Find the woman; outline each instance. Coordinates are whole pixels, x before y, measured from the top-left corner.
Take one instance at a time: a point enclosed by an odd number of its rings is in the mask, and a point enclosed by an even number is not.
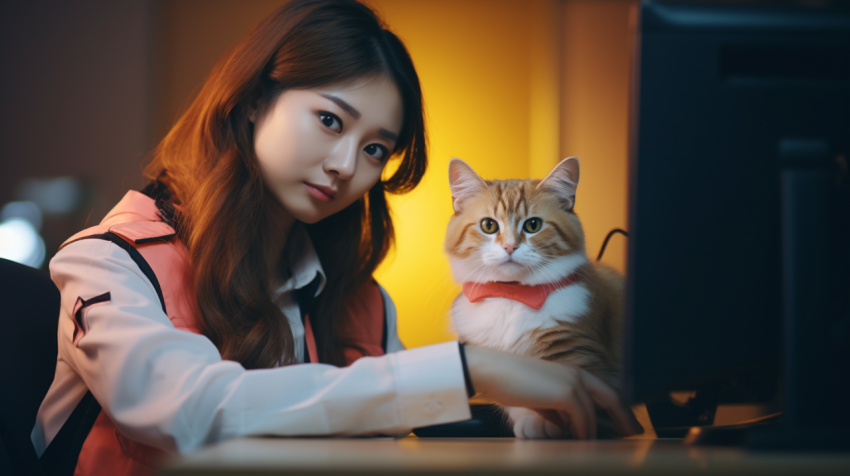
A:
[[[295,0],[273,12],[217,64],[197,98],[154,152],[145,174],[153,181],[141,192],[129,192],[101,224],[70,238],[50,263],[51,274],[62,294],[56,378],[40,409],[32,440],[46,468],[88,474],[146,474],[164,452],[188,452],[203,444],[246,435],[404,434],[414,427],[469,419],[467,397],[475,391],[503,404],[538,409],[540,436],[561,434],[564,427],[579,439],[595,436],[594,406],[607,409],[624,435],[640,429],[611,389],[582,370],[452,342],[405,351],[396,334],[393,302],[370,277],[392,243],[393,229],[384,194],[408,192],[418,184],[426,168],[425,132],[418,76],[402,43],[364,6],[352,0]],[[382,181],[383,169],[392,156],[400,161],[395,174]]]

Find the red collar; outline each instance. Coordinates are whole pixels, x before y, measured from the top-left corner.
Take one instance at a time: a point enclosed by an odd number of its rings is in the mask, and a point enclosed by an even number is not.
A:
[[[476,303],[488,298],[505,298],[517,301],[538,310],[542,307],[551,292],[581,281],[580,275],[575,272],[557,282],[534,285],[526,285],[515,282],[491,282],[485,283],[463,282],[463,293],[471,303]]]

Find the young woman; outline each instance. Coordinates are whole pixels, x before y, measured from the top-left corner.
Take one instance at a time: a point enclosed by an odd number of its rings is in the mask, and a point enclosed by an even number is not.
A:
[[[474,391],[507,405],[538,409],[538,436],[570,434],[581,439],[595,436],[595,406],[608,410],[624,435],[640,430],[611,388],[579,369],[451,342],[406,351],[398,339],[393,302],[370,277],[392,243],[393,229],[384,194],[408,192],[420,182],[426,168],[426,143],[419,81],[405,47],[365,6],[347,0],[294,0],[270,15],[217,64],[199,95],[155,151],[146,172],[152,183],[141,192],[130,191],[99,225],[70,238],[50,263],[51,274],[62,295],[56,377],[41,407],[31,438],[47,470],[80,474],[145,474],[164,452],[187,452],[207,443],[248,435],[406,434],[410,428],[469,419],[468,396]],[[401,161],[394,174],[382,181],[383,170],[390,159]]]

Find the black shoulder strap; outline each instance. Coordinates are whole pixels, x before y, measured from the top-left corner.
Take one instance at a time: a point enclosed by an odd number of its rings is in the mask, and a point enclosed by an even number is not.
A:
[[[387,312],[387,303],[383,299],[383,292],[380,287],[381,286],[376,283],[379,287],[379,291],[381,291],[382,300],[383,318],[383,325],[381,345],[384,354],[387,354],[388,331]]]
[[[151,283],[155,290],[162,306],[163,312],[166,312],[164,297],[159,283],[154,272],[150,266],[142,256],[140,252],[128,242],[112,232],[107,233],[91,235],[79,238],[75,240],[66,243],[62,245],[63,247],[78,241],[90,239],[98,239],[112,242],[126,251]]]
[[[40,463],[45,474],[49,476],[70,476],[74,474],[78,458],[83,445],[102,408],[89,390],[83,397],[40,458]]]
[[[302,323],[308,318],[308,312],[314,300],[315,292],[320,283],[320,277],[318,276],[306,286],[295,290],[294,293],[299,306]],[[388,333],[387,310],[386,302],[382,303],[383,314],[381,346],[385,355],[387,352]],[[309,362],[309,357],[307,348],[306,333],[305,334],[303,348],[302,362]],[[383,302],[383,291],[381,293]]]
[[[89,390],[75,408],[40,458],[41,465],[46,475],[51,476],[73,476],[81,449],[101,410],[101,406]],[[159,282],[151,267],[137,250],[126,241],[113,233],[108,233],[86,236],[73,241],[78,241],[86,239],[99,239],[109,241],[117,245],[126,251],[151,283],[155,290],[162,306],[163,312],[166,312],[165,302]]]
[[[299,308],[302,322],[303,324],[308,317],[309,311],[314,301],[316,292],[321,282],[321,277],[317,274],[311,282],[302,288],[294,290],[294,296]],[[303,345],[302,362],[308,363],[310,362],[305,331],[305,334],[303,340]]]

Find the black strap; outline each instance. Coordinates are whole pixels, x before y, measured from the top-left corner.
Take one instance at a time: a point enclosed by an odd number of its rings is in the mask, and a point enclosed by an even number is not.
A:
[[[318,272],[315,277],[310,283],[303,287],[293,291],[296,301],[298,304],[302,323],[306,330],[306,321],[309,317],[309,311],[315,299],[315,293],[321,283],[321,279]],[[308,363],[310,362],[307,342],[306,331],[303,340],[303,346],[302,362]],[[312,328],[312,320],[311,325]]]
[[[151,283],[155,290],[162,306],[163,312],[167,314],[163,294],[157,278],[151,267],[142,256],[140,252],[128,242],[111,231],[106,233],[86,236],[66,243],[61,246],[64,247],[72,243],[83,240],[92,239],[98,239],[112,242],[126,251]]]
[[[295,295],[295,299],[298,303],[298,307],[301,313],[301,323],[306,325],[305,321],[309,318],[308,312],[315,299],[316,291],[321,283],[321,279],[317,273],[316,276],[308,285],[294,291]],[[386,355],[387,352],[387,342],[389,331],[387,327],[387,304],[383,303],[384,316],[383,323],[383,333],[381,336],[381,347]],[[310,362],[310,356],[307,350],[307,334],[305,331],[304,336],[304,351],[302,357],[302,362]],[[381,292],[381,300],[385,296]]]
[[[102,408],[89,390],[84,396],[40,458],[39,461],[45,474],[51,476],[73,476],[81,449]]]
[[[308,285],[294,291],[295,297],[300,309],[300,316],[303,324],[305,324],[306,319],[309,318],[308,312],[315,298],[315,292],[320,284],[320,276],[317,274],[315,278]],[[387,314],[386,303],[383,303],[383,323],[381,345],[384,354],[387,354],[388,331]],[[303,349],[302,362],[310,362],[307,345],[306,331],[303,342]]]
[[[73,337],[76,341],[77,332],[85,328],[82,319],[82,313],[84,309],[94,304],[105,302],[109,302],[111,299],[111,294],[109,291],[98,296],[96,296],[88,300],[85,300],[78,296],[78,300],[81,301],[81,305],[74,315],[77,325],[74,330]]]
[[[93,426],[101,410],[101,406],[89,390],[76,407],[40,458],[40,462],[47,476],[73,476],[81,449]],[[108,232],[103,234],[91,235],[74,240],[74,242],[87,239],[99,239],[112,242],[126,251],[151,283],[155,290],[160,301],[164,314],[166,311],[165,302],[159,282],[151,267],[136,249],[126,241],[114,233]],[[93,299],[86,303],[92,304]]]
[[[460,360],[461,358],[462,367],[466,389],[468,394],[468,398],[472,398],[476,393],[474,389],[468,367],[465,350],[465,344],[459,341],[458,341]]]
[[[387,352],[388,333],[387,310],[387,306],[385,302],[383,302],[383,292],[381,292],[382,297],[383,319],[383,325],[381,345],[382,349],[385,355]],[[379,289],[380,292],[380,286]]]

